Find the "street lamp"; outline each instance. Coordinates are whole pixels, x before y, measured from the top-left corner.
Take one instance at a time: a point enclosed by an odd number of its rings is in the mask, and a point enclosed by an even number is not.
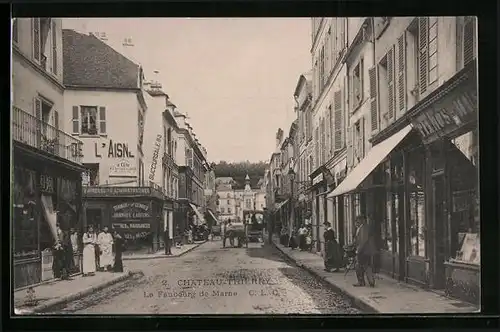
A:
[[[291,232],[294,222],[294,217],[295,219],[294,212],[294,186],[295,172],[293,168],[293,159],[291,164],[289,168],[288,175],[289,175],[291,184],[290,189],[290,212],[289,231]]]

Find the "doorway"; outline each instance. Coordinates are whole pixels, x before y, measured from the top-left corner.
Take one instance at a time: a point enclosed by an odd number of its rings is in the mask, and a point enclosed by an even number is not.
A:
[[[436,289],[441,289],[445,287],[445,267],[447,240],[447,233],[446,229],[447,225],[446,210],[445,184],[444,175],[441,173],[437,175],[434,175],[432,179],[433,199],[433,216],[435,228],[435,246],[434,269],[433,284]]]

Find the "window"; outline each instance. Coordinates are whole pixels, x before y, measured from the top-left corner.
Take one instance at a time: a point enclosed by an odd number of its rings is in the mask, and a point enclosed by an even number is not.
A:
[[[230,200],[228,198],[227,202],[228,206],[230,204]]]
[[[251,199],[246,199],[245,201],[245,205],[247,210],[251,209]]]
[[[36,175],[34,171],[28,170],[23,168],[15,167],[14,172],[13,193],[12,198],[14,206],[13,213],[13,235],[14,257],[18,259],[36,257],[38,248],[38,226],[35,218],[36,210],[36,205],[30,204],[29,201],[35,201],[36,179]]]
[[[224,214],[225,212],[225,208],[223,207],[221,207],[221,213]]]
[[[228,210],[228,214],[231,214],[232,212],[231,208],[229,206]]]
[[[353,95],[352,112],[354,112],[357,108],[357,107],[361,105],[363,100],[363,59],[361,58],[360,62],[354,67],[353,72],[351,78]]]
[[[323,91],[323,88],[326,83],[326,79],[325,62],[325,48],[323,45],[320,52],[320,91]]]
[[[319,129],[317,126],[315,129],[314,139],[315,141],[315,151],[314,156],[315,166],[316,168],[319,167],[320,161],[320,154],[319,147],[320,149],[319,143],[320,145],[319,136]]]
[[[457,71],[461,69],[465,66],[470,62],[475,59],[477,55],[476,46],[477,43],[476,38],[476,18],[469,16],[464,17],[456,17],[457,45],[457,56],[456,54],[457,62]]]
[[[394,82],[394,78],[395,74],[394,69],[394,45],[389,50],[387,54],[383,57],[379,63],[378,70],[380,85],[379,83],[380,97],[380,104],[379,106],[382,113],[381,116],[383,127],[385,127],[391,122],[395,115],[396,101],[396,94]]]
[[[78,117],[78,106],[73,106],[73,132],[77,134],[79,133],[83,134],[92,135],[97,135],[98,133],[97,106],[80,106],[80,119]],[[104,108],[100,108],[100,116],[99,120],[100,124],[101,132],[105,133],[105,112]],[[81,120],[81,126],[79,131],[78,126],[79,120]]]
[[[18,19],[14,18],[12,20],[12,37],[13,41],[17,43],[18,41]]]
[[[418,78],[419,98],[425,95],[428,90],[429,86],[436,82],[438,77],[437,64],[437,45],[438,41],[437,36],[437,30],[438,26],[437,21],[437,17],[419,17],[418,20]]]
[[[342,95],[342,89],[334,92],[333,100],[334,106],[334,124],[335,130],[334,137],[335,151],[342,149],[344,145],[342,141],[343,119]]]
[[[321,141],[321,148],[320,146],[321,152],[321,159],[320,164],[322,164],[326,162],[326,139],[325,134],[326,136],[325,129],[325,120],[323,117],[320,121],[320,125]]]
[[[33,54],[33,58],[36,62],[40,63],[43,68],[46,69],[46,62],[47,58],[45,52],[46,43],[49,37],[50,25],[51,19],[47,18],[32,18]]]
[[[410,188],[409,199],[410,216],[409,235],[409,242],[410,254],[414,256],[426,257],[426,248],[425,244],[426,239],[425,218],[424,189],[424,182],[425,158],[421,158],[423,154],[419,149],[411,154],[409,163],[410,167],[408,180]]]

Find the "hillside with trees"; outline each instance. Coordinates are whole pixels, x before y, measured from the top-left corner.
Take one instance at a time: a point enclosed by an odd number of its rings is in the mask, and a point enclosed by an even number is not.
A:
[[[247,174],[250,178],[252,188],[258,188],[258,182],[264,175],[267,162],[261,161],[254,163],[247,161],[233,163],[229,163],[225,161],[221,161],[218,163],[214,164],[215,174],[216,177],[232,177],[237,184],[233,187],[236,189],[243,189],[245,185],[245,178]]]

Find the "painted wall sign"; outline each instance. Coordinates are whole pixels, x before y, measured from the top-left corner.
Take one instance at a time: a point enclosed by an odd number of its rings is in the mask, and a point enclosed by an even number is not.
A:
[[[136,157],[133,154],[131,149],[129,149],[128,143],[117,142],[113,142],[112,140],[109,141],[108,150],[108,158],[132,158]]]
[[[132,160],[133,164],[128,160],[124,159],[121,159],[121,160],[110,166],[109,175],[111,177],[137,177],[137,167],[135,164],[135,160]]]
[[[114,205],[112,209],[112,218],[117,219],[138,219],[147,218],[151,217],[151,213],[150,209],[149,204],[140,203],[136,202],[128,202]]]
[[[477,91],[473,89],[460,92],[453,92],[446,96],[440,101],[436,102],[435,105],[424,110],[413,119],[413,125],[418,130],[422,137],[424,143],[430,143],[440,136],[446,136],[462,126],[474,120],[477,113]]]
[[[315,185],[323,181],[324,177],[323,173],[318,174],[314,179],[313,178],[312,185]]]
[[[147,230],[151,228],[151,227],[150,223],[146,223],[128,222],[125,222],[121,223],[112,223],[113,230],[114,229],[130,230],[134,229],[141,230],[147,229]]]
[[[158,157],[160,148],[161,147],[162,135],[157,135],[153,151],[152,162],[150,168],[149,180],[154,181],[155,177],[155,173],[158,161]]]

